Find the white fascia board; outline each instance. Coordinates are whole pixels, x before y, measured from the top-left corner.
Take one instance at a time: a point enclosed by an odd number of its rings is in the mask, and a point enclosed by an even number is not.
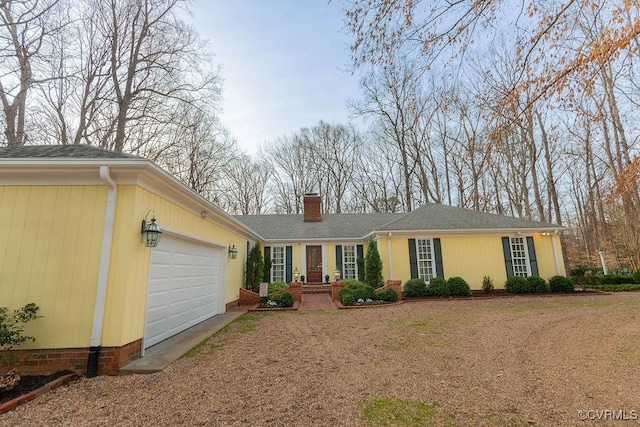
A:
[[[13,185],[104,185],[97,172],[101,166],[109,166],[112,179],[119,185],[137,185],[161,196],[231,231],[237,232],[250,239],[262,240],[261,235],[237,220],[181,182],[151,161],[144,159],[86,159],[26,158],[24,159],[0,159],[0,181],[4,186]]]
[[[515,234],[519,233],[524,234],[529,234],[552,233],[559,230],[564,230],[568,228],[561,226],[555,226],[553,227],[529,228],[515,228],[493,229],[436,229],[414,230],[382,230],[370,232],[362,238],[364,239],[371,237],[371,235],[380,234],[381,237],[386,237],[390,232],[393,236],[432,235],[485,235],[490,234],[494,235],[511,234]]]
[[[349,242],[361,242],[364,240],[361,238],[352,238],[337,237],[333,238],[315,238],[293,239],[264,239],[260,240],[262,244],[276,245],[279,244],[307,244],[324,243],[339,244],[342,242],[346,243]]]

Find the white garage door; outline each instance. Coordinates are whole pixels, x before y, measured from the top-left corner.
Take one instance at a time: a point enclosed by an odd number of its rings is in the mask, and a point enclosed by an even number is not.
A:
[[[145,324],[144,346],[146,348],[164,340],[221,312],[221,297],[223,286],[221,275],[221,249],[167,235],[165,234],[157,248],[152,249]]]

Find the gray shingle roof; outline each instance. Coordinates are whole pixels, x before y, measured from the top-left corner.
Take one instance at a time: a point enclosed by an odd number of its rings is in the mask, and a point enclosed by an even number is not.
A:
[[[391,213],[379,214],[375,213],[359,214],[323,214],[321,222],[303,222],[303,215],[239,215],[235,218],[260,234],[267,240],[343,239],[350,238],[363,238],[376,231],[389,231],[484,230],[533,229],[548,230],[562,227],[548,223],[510,217],[437,204],[429,203],[411,212],[403,214]]]
[[[47,158],[92,159],[141,159],[141,158],[130,154],[114,152],[93,146],[85,145],[39,145],[35,146],[27,146],[10,148],[6,147],[0,148],[0,158]]]
[[[548,223],[499,215],[433,203],[429,203],[413,211],[405,214],[381,228],[381,230],[395,231],[407,230],[480,230],[503,229],[542,229],[559,228],[559,226]]]
[[[362,238],[374,230],[395,219],[399,218],[402,214],[384,213],[386,214],[323,214],[321,222],[304,222],[302,214],[282,215],[236,215],[235,218],[268,240],[297,240],[331,238]]]

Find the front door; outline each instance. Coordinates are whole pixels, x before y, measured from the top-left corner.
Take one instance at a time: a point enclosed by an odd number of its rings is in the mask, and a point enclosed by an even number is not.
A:
[[[306,264],[307,268],[306,281],[308,283],[323,283],[322,272],[322,246],[306,246]]]

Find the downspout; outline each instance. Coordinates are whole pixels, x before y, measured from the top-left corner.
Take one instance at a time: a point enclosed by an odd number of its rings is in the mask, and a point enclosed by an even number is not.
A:
[[[552,246],[555,263],[556,271],[556,275],[561,275],[560,265],[559,262],[557,246],[555,237],[559,234],[559,230],[555,230],[553,234],[551,236],[552,242]]]
[[[392,234],[393,233],[389,232],[387,238],[387,248],[388,258],[389,272],[389,276],[388,280],[394,280],[393,271],[392,253],[391,246],[392,248],[391,242],[391,238]]]
[[[87,377],[93,377],[97,375],[99,353],[101,349],[102,333],[106,300],[106,294],[109,270],[110,266],[110,259],[115,218],[115,214],[117,191],[117,186],[110,176],[108,166],[100,166],[100,178],[108,186],[108,192],[105,215],[105,222],[103,233],[101,254],[93,322],[89,354],[87,365]]]

